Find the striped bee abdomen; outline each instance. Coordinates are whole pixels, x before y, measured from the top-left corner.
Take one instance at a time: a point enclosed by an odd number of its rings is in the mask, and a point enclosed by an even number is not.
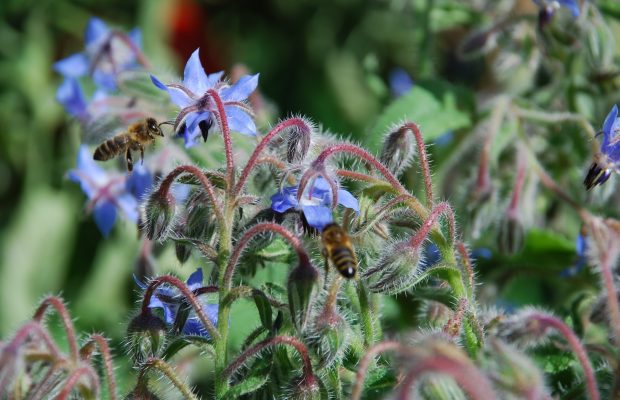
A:
[[[331,255],[331,259],[334,265],[339,272],[346,278],[352,278],[355,276],[357,264],[355,256],[349,247],[337,247],[332,250]]]
[[[107,140],[97,147],[95,151],[93,156],[94,160],[100,161],[104,161],[108,160],[125,151],[126,151],[128,141],[124,135],[119,135]]]

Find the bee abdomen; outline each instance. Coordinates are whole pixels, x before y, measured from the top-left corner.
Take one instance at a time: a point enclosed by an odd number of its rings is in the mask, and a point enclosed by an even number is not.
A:
[[[350,248],[344,247],[338,247],[333,250],[331,256],[332,261],[337,270],[346,278],[351,278],[355,276],[357,264],[356,259],[353,253]]]
[[[119,136],[109,139],[96,148],[93,158],[98,161],[105,161],[110,159],[124,151],[126,146],[126,142],[125,138],[119,135]]]

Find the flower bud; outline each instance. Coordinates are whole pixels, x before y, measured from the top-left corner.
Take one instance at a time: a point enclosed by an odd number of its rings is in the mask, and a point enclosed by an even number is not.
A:
[[[497,239],[498,241],[498,247],[501,252],[512,255],[518,253],[523,248],[524,242],[525,230],[520,218],[515,214],[517,213],[508,212],[505,217],[500,223],[499,231]]]
[[[307,341],[315,350],[319,357],[319,368],[329,368],[336,362],[342,359],[348,344],[348,332],[349,328],[344,318],[335,310],[334,306],[330,304],[325,306],[323,310],[315,319]]]
[[[405,129],[396,129],[389,133],[385,136],[380,158],[381,163],[385,165],[393,174],[398,175],[406,168],[410,165],[415,153],[415,148],[413,136]]]
[[[488,370],[493,372],[491,376],[499,384],[495,386],[503,389],[508,393],[501,398],[507,398],[513,396],[517,398],[524,398],[539,399],[546,398],[546,390],[544,382],[544,375],[531,359],[513,347],[498,340],[492,340],[490,343],[490,348],[485,351],[487,355]]]
[[[288,163],[296,164],[301,163],[305,158],[311,145],[311,129],[301,129],[296,126],[289,130],[285,140],[286,152],[286,159]],[[311,124],[306,121],[308,126],[311,127]]]
[[[125,398],[125,400],[159,400],[159,397],[150,391],[145,383],[139,382],[136,386]]]
[[[303,331],[314,299],[319,278],[319,272],[310,263],[308,259],[304,260],[300,260],[299,266],[292,270],[289,276],[287,288],[291,317],[299,332]]]
[[[289,394],[285,397],[294,400],[319,400],[322,398],[320,385],[316,376],[310,375],[295,379],[290,383],[289,387],[284,390]]]
[[[497,337],[506,341],[509,343],[513,343],[523,347],[528,347],[537,345],[546,340],[549,333],[547,326],[542,324],[535,316],[542,313],[534,308],[526,308],[518,313],[499,321],[495,328]]]
[[[365,271],[362,276],[367,280],[369,290],[376,293],[395,294],[404,291],[414,284],[419,274],[419,267],[421,263],[422,256],[420,247],[411,247],[407,241],[402,242],[396,242],[389,246],[379,260],[376,266]]]
[[[135,365],[139,365],[150,357],[157,356],[164,345],[167,327],[164,321],[150,312],[145,313],[141,313],[131,320],[127,329],[127,344],[131,358]]]
[[[146,231],[147,237],[151,240],[160,240],[164,239],[170,227],[175,211],[175,204],[174,197],[169,193],[162,195],[159,190],[155,190],[150,195],[144,205],[143,214],[144,214],[143,221],[142,230]]]

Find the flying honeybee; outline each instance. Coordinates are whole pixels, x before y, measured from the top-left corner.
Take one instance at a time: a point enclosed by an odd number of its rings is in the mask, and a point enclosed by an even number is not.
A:
[[[98,161],[105,161],[124,153],[127,161],[127,168],[130,173],[133,169],[132,151],[140,151],[141,161],[143,161],[144,153],[144,146],[154,141],[157,136],[164,136],[160,126],[155,119],[150,117],[133,124],[124,132],[118,134],[99,145],[95,150],[93,158]]]
[[[327,264],[328,259],[332,263],[342,276],[348,279],[354,278],[356,274],[358,261],[353,247],[348,234],[341,226],[335,223],[331,223],[326,226],[322,233],[323,254]]]

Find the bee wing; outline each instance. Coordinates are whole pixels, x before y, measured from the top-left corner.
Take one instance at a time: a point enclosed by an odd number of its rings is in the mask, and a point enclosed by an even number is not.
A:
[[[82,131],[83,133],[83,142],[92,145],[98,145],[107,140],[113,137],[127,128],[119,117],[115,116],[106,116],[88,122],[84,127]]]

